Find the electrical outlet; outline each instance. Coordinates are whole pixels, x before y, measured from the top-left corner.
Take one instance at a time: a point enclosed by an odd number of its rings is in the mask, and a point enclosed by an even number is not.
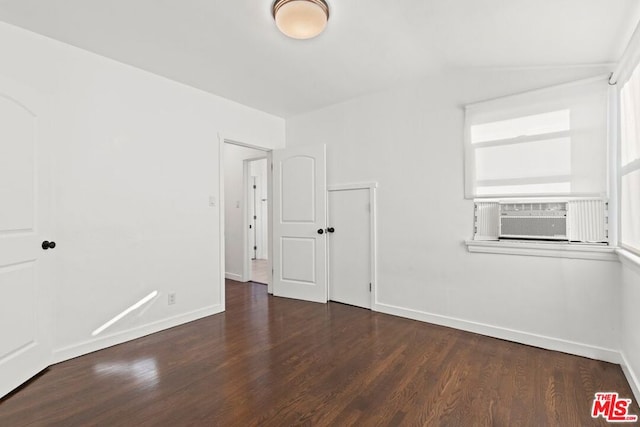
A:
[[[169,293],[168,296],[168,305],[172,305],[176,303],[176,294],[174,293]]]

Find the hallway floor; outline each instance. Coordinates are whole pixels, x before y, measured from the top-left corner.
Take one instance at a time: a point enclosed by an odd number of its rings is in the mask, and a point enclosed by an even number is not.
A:
[[[251,261],[251,281],[258,283],[264,284],[268,284],[269,277],[268,270],[268,260],[264,259],[256,259]]]

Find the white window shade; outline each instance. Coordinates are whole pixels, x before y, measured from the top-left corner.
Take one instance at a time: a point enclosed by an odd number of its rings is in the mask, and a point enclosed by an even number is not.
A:
[[[640,254],[640,68],[637,67],[620,91],[621,129],[620,160],[620,214],[621,218],[620,237],[621,245]]]
[[[472,143],[478,143],[516,138],[526,136],[534,136],[551,134],[557,132],[570,131],[570,109],[563,110],[531,115],[504,120],[478,124],[472,126],[470,130]]]
[[[622,168],[633,168],[633,163],[636,163],[640,158],[640,68],[638,68],[622,88],[620,96],[621,112],[621,151],[620,156]]]
[[[640,169],[621,176],[621,241],[622,245],[627,247],[636,251],[640,251]]]
[[[603,77],[530,92],[466,106],[465,137],[465,194],[467,198],[481,197],[532,196],[605,196],[607,192],[607,80]]]

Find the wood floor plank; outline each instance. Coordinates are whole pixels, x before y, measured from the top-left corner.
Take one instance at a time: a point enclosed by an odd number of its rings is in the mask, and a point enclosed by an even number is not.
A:
[[[591,418],[590,413],[594,392],[617,391],[622,397],[633,398],[620,366],[536,348],[335,303],[325,305],[267,296],[265,285],[227,281],[226,312],[52,366],[22,388],[0,401],[0,426],[200,426],[272,426],[295,425],[324,426],[547,426],[605,426],[606,420]],[[630,412],[640,414],[635,401]]]

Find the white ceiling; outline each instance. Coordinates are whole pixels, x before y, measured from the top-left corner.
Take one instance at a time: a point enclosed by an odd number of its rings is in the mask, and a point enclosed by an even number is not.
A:
[[[270,13],[271,0],[0,0],[0,20],[7,22],[202,89],[278,116],[287,117],[382,89],[409,79],[432,76],[452,68],[479,67],[568,67],[617,62],[640,17],[640,0],[329,0],[331,16],[326,32],[316,39],[301,41],[288,39],[277,31]]]

